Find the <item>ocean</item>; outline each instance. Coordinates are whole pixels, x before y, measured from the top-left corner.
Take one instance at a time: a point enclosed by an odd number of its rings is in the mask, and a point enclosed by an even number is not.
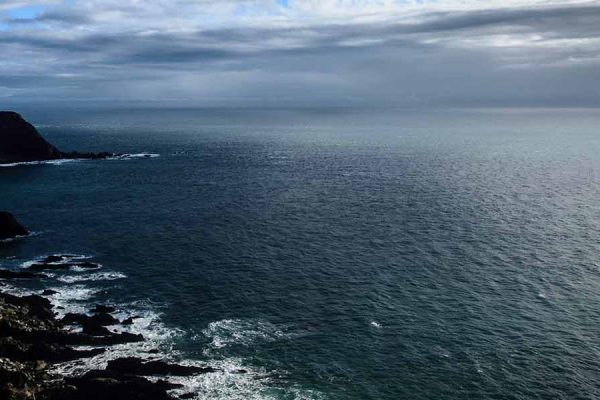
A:
[[[0,167],[0,209],[9,210],[35,234],[0,246],[0,266],[17,269],[42,256],[69,253],[101,263],[99,271],[54,272],[40,283],[3,284],[6,291],[58,290],[51,300],[63,311],[88,309],[93,304],[114,304],[137,318],[130,330],[144,333],[149,342],[119,346],[113,355],[141,354],[158,348],[161,357],[215,366],[219,371],[179,380],[204,399],[600,399],[600,114],[597,110],[505,109],[452,110],[108,108],[79,106],[61,110],[49,107],[16,109],[61,150],[104,151],[144,155],[121,160],[79,161]],[[106,355],[61,366],[61,373],[70,374],[107,361]]]

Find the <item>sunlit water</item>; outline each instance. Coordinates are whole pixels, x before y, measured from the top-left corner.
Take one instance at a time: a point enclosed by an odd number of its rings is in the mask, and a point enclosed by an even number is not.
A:
[[[125,315],[143,315],[130,330],[144,332],[150,343],[120,348],[116,354],[142,353],[158,346],[166,357],[217,366],[222,371],[185,380],[186,387],[206,399],[594,399],[600,395],[600,112],[580,110],[475,111],[259,110],[79,110],[66,112],[27,109],[19,110],[62,150],[160,154],[155,158],[73,162],[0,168],[0,209],[12,210],[36,235],[0,246],[0,264],[14,269],[39,256],[64,252],[90,256],[103,267],[90,272],[57,273],[28,289],[59,288],[54,302],[81,311],[98,302],[121,305]],[[63,366],[67,374],[106,362],[99,358],[87,364]]]

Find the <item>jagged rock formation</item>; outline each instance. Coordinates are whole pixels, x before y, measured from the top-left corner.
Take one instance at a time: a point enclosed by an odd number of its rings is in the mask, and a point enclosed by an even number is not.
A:
[[[105,329],[106,324],[114,329],[120,322],[105,311],[116,311],[113,307],[102,305],[96,307],[97,312],[91,316],[84,314],[68,314],[62,319],[56,318],[52,305],[48,299],[39,295],[15,296],[0,291],[0,399],[15,400],[105,400],[176,400],[168,391],[181,386],[166,380],[172,376],[185,376],[215,372],[213,367],[189,366],[171,363],[160,360],[146,360],[136,357],[120,358],[110,361],[104,370],[91,370],[82,375],[69,377],[57,376],[51,372],[51,366],[56,363],[97,356],[107,351],[106,346],[145,340],[142,336],[124,332],[118,333]],[[73,324],[81,325],[83,332],[73,332],[64,328]],[[78,350],[71,346],[93,346],[90,350]],[[145,378],[150,375],[162,378],[155,381]],[[195,397],[192,392],[178,397],[183,398]],[[9,280],[20,276],[6,275]]]

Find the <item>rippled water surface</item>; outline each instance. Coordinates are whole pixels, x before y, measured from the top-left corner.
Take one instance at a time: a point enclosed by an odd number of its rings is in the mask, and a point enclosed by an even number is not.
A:
[[[600,395],[600,112],[585,110],[468,111],[266,110],[79,110],[67,112],[21,109],[49,140],[64,149],[160,154],[157,158],[70,162],[57,165],[28,165],[0,168],[0,209],[12,210],[36,235],[0,246],[0,264],[13,268],[42,255],[67,252],[93,257],[103,268],[90,272],[56,273],[41,284],[60,290],[55,299],[83,309],[95,301],[119,304],[145,317],[136,322],[169,356],[216,365],[223,370],[183,382],[206,399],[595,399]]]

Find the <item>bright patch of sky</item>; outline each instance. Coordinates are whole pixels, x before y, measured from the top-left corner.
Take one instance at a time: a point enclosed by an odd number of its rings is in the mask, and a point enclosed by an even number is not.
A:
[[[44,8],[38,5],[33,6],[19,7],[20,8],[10,9],[8,12],[9,17],[13,19],[20,20],[33,19],[39,16],[43,12]]]

